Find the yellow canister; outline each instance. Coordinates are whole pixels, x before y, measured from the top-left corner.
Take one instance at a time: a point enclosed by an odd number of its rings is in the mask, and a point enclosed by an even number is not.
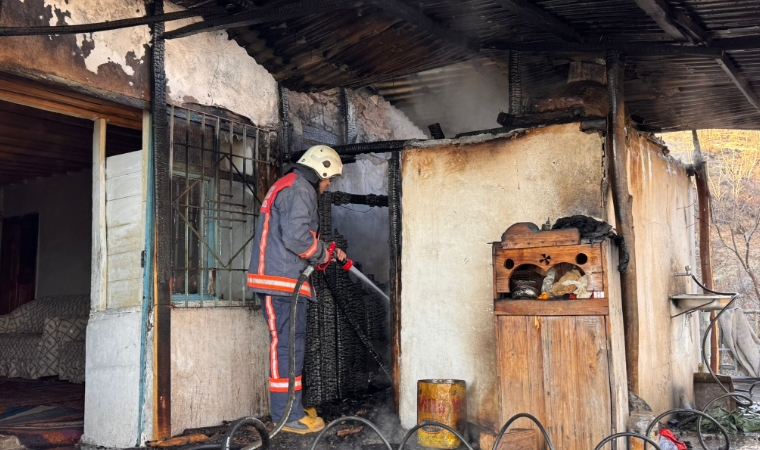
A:
[[[466,391],[466,383],[462,380],[432,380],[418,380],[418,401],[417,424],[427,420],[432,420],[449,426],[457,430],[460,434],[464,435],[467,420]],[[441,427],[427,426],[418,430],[418,441],[421,446],[443,449],[454,449],[461,445],[461,441],[452,433]]]

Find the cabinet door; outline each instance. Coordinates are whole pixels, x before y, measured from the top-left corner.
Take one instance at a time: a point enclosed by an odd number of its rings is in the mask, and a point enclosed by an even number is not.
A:
[[[611,414],[609,373],[605,316],[561,316],[547,317],[525,316],[499,316],[498,321],[499,369],[501,388],[502,423],[518,412],[528,412],[534,415],[544,424],[556,448],[571,450],[586,450],[593,447],[610,433]],[[527,421],[520,421],[515,426],[524,427],[528,425]]]

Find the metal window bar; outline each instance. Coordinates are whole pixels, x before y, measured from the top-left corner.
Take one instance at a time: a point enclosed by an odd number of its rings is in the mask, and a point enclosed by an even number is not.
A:
[[[172,222],[173,226],[172,261],[172,293],[174,306],[261,306],[247,287],[247,273],[256,221],[263,196],[269,188],[271,170],[279,171],[279,158],[278,137],[276,129],[236,122],[231,119],[172,106],[169,112],[171,161],[172,169]]]

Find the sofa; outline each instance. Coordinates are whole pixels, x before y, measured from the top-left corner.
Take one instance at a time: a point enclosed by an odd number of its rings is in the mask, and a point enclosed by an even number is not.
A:
[[[58,376],[62,379],[80,383],[84,382],[85,334],[90,308],[90,298],[86,295],[80,296],[55,296],[39,298],[23,305],[9,314],[0,316],[0,376],[35,379],[48,376]]]

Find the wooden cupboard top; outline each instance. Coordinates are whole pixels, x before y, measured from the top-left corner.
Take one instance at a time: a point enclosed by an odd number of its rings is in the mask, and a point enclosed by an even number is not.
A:
[[[556,300],[498,300],[494,302],[494,315],[501,316],[584,316],[609,315],[608,299],[604,298],[598,299]]]

